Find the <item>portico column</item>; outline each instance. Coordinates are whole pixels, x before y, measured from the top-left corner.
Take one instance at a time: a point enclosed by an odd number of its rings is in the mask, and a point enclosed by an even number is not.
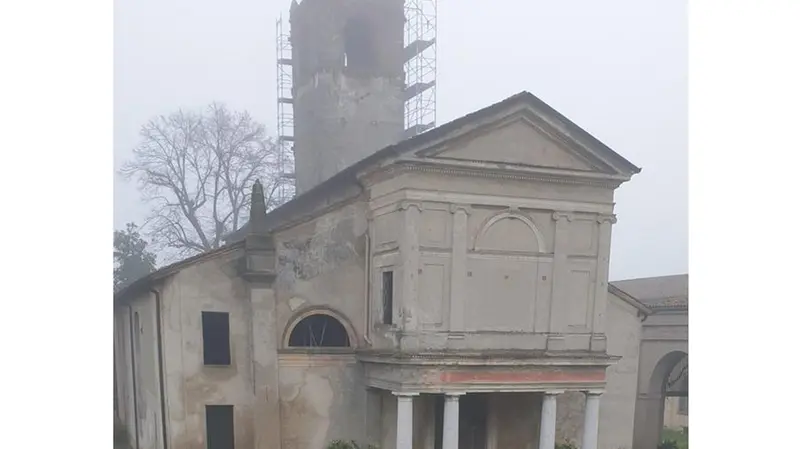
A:
[[[554,449],[556,441],[556,406],[557,395],[561,393],[552,391],[544,393],[542,407],[539,444],[538,449]]]
[[[582,442],[582,449],[597,449],[598,443],[599,414],[600,408],[600,399],[603,392],[588,391],[590,392],[586,392],[586,401],[584,418]]]
[[[445,398],[443,424],[443,440],[442,449],[458,449],[459,445],[458,439],[459,437],[459,396],[463,393],[449,393],[445,395]]]
[[[413,435],[413,396],[418,395],[415,393],[393,393],[397,398],[397,421],[396,444],[396,449],[412,449]]]

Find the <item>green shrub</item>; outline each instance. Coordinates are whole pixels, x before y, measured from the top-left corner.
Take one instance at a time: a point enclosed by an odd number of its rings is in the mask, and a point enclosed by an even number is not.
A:
[[[679,449],[678,444],[678,443],[674,440],[667,439],[663,441],[658,445],[658,449]]]
[[[567,440],[567,441],[562,442],[558,443],[555,445],[555,449],[578,449],[578,448],[575,442]]]
[[[341,440],[334,440],[328,445],[326,449],[379,449],[375,446],[371,445],[363,446],[363,447],[354,441],[349,441],[349,442]]]

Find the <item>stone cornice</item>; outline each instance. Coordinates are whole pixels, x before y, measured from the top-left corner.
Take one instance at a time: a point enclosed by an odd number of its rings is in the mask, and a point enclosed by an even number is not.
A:
[[[457,166],[450,164],[436,162],[411,160],[402,160],[377,171],[382,171],[388,175],[407,172],[419,172],[453,176],[475,177],[495,179],[544,182],[558,184],[585,185],[613,189],[619,186],[624,180],[618,179],[612,175],[598,176],[593,174],[559,173],[548,173],[543,171],[529,170],[525,171],[488,167]],[[369,178],[373,182],[379,177],[376,171]]]
[[[558,222],[562,220],[565,220],[569,222],[572,222],[575,218],[573,213],[569,212],[565,212],[555,211],[557,212],[553,212],[552,217],[554,221]]]
[[[472,209],[469,205],[459,204],[450,204],[449,207],[449,211],[452,215],[459,211],[463,211],[466,215],[470,215],[472,213]]]
[[[582,353],[550,351],[515,351],[511,350],[491,351],[480,353],[452,352],[401,353],[392,351],[372,350],[360,350],[356,353],[358,358],[361,362],[380,364],[403,365],[470,366],[563,366],[609,366],[617,361],[619,357],[601,353]]]
[[[597,218],[597,222],[601,224],[607,223],[614,224],[618,221],[616,215],[612,214],[610,215],[598,215]]]
[[[413,207],[417,209],[418,211],[422,212],[424,209],[422,202],[409,200],[403,200],[398,203],[398,210],[404,211],[409,209]]]

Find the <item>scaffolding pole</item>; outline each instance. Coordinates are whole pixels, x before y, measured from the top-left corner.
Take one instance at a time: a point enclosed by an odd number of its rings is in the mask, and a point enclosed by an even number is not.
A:
[[[294,155],[293,151],[294,137],[294,118],[292,90],[292,49],[288,25],[280,16],[276,23],[276,47],[277,69],[276,79],[277,89],[277,126],[278,166],[279,182],[277,190],[277,198],[278,206],[292,199],[295,193],[294,177]]]
[[[405,7],[406,26],[405,31],[405,70],[406,74],[405,93],[405,121],[406,137],[410,137],[421,133],[436,126],[436,61],[437,51],[436,46],[437,0],[405,0]]]

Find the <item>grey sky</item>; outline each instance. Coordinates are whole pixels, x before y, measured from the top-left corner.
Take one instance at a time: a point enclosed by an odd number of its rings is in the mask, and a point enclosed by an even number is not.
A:
[[[688,272],[687,81],[687,7],[685,2],[658,0],[440,0],[438,15],[438,88],[437,111],[439,124],[488,105],[522,90],[530,91],[644,170],[619,190],[616,198],[618,221],[613,233],[611,280]],[[167,114],[179,108],[197,108],[218,100],[235,109],[246,109],[275,133],[275,20],[281,12],[287,13],[290,0],[115,0],[114,167],[118,167],[137,143],[139,127],[154,115]],[[134,186],[116,177],[114,225],[119,229],[128,221],[141,222],[147,210]]]

